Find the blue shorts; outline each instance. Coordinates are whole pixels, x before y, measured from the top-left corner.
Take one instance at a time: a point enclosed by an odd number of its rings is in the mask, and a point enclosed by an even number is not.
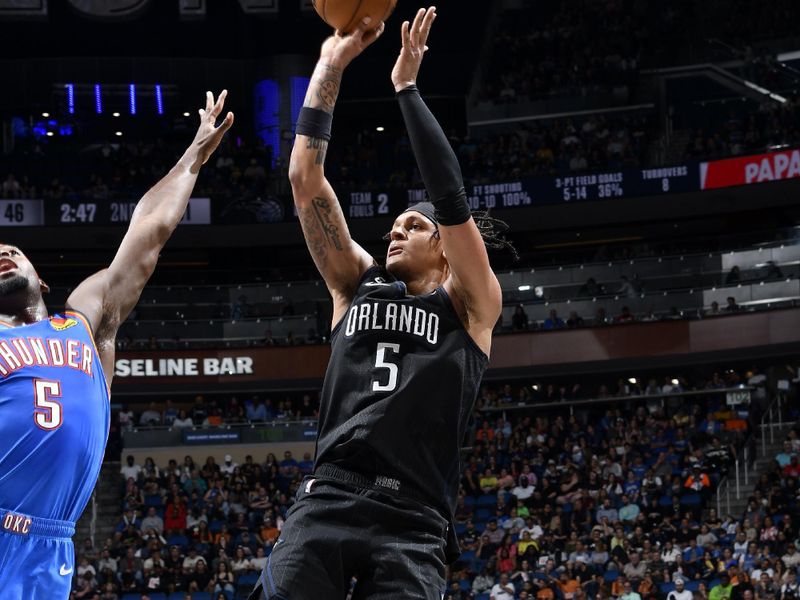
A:
[[[66,600],[69,596],[75,566],[73,545],[71,538],[75,530],[73,523],[37,518],[0,509],[0,588],[3,600]]]

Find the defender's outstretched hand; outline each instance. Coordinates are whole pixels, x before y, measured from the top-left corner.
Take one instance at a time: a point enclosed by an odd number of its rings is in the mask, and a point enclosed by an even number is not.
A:
[[[220,125],[216,127],[216,121],[223,109],[228,90],[223,90],[215,103],[213,93],[209,91],[206,94],[206,107],[199,110],[200,118],[200,125],[189,150],[195,154],[190,171],[195,174],[204,163],[209,159],[220,143],[224,135],[232,125],[234,121],[234,114],[229,111]]]
[[[338,30],[323,43],[320,55],[321,59],[330,62],[335,68],[343,69],[364,50],[378,39],[384,30],[385,25],[382,21],[377,27],[369,28],[372,21],[370,17],[365,17],[351,34],[343,34]]]
[[[419,9],[412,24],[407,21],[403,22],[401,27],[402,47],[398,58],[392,71],[391,78],[396,92],[416,84],[417,75],[425,52],[429,49],[426,44],[433,22],[437,15],[435,5],[427,9]]]

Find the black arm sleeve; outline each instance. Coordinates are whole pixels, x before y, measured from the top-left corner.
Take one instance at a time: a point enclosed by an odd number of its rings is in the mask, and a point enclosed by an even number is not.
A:
[[[409,136],[410,142],[424,183],[431,201],[436,206],[438,221],[443,225],[456,225],[467,221],[470,217],[461,170],[456,156],[440,125],[421,97],[417,87],[413,84],[397,93],[397,97]]]

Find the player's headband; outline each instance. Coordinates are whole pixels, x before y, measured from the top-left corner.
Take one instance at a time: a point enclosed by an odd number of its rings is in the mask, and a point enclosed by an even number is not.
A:
[[[438,221],[435,215],[435,209],[433,204],[429,202],[421,202],[408,207],[403,213],[413,211],[417,212],[423,215],[431,221],[438,226]]]

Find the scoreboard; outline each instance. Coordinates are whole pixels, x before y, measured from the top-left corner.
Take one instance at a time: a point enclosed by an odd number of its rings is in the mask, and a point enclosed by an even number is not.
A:
[[[775,152],[706,162],[692,162],[659,168],[608,170],[527,178],[470,185],[466,188],[468,204],[472,210],[518,209],[557,204],[637,198],[653,198],[667,195],[754,184],[800,177],[800,149],[788,149]],[[132,200],[95,200],[78,198],[52,201],[0,199],[0,226],[103,226],[126,225],[132,218],[137,202]],[[189,225],[273,223],[292,220],[296,215],[291,197],[269,197],[264,199],[229,199],[191,198],[181,224]],[[426,199],[426,191],[422,189],[386,188],[335,190],[346,219],[368,219],[395,215],[411,205]]]
[[[124,225],[129,223],[133,215],[137,202],[125,200],[62,200],[20,199],[18,200],[0,200],[0,227],[15,226],[46,226],[97,225],[103,226]],[[183,225],[207,225],[211,223],[211,202],[209,198],[191,198],[181,223]]]

